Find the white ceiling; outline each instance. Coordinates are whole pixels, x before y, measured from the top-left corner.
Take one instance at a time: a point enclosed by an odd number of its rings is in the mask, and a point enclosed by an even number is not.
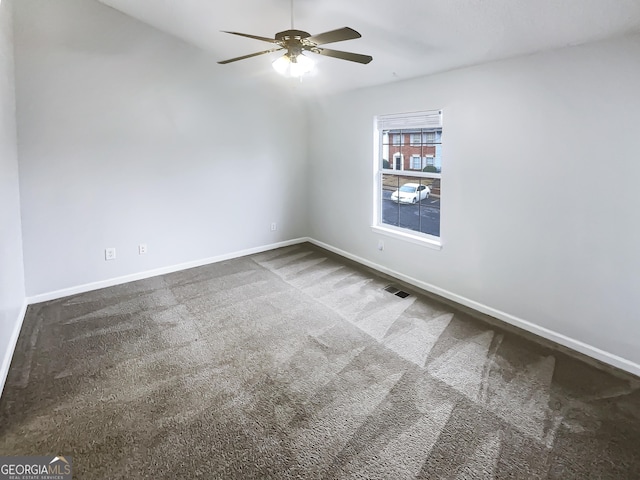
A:
[[[351,27],[363,34],[361,39],[327,45],[331,48],[372,55],[374,59],[369,65],[362,65],[317,55],[316,73],[302,82],[314,90],[338,91],[391,82],[505,58],[594,41],[640,31],[640,0],[398,0],[391,2],[380,0],[294,0],[295,28],[315,34],[345,26]],[[269,37],[290,27],[290,0],[239,0],[222,2],[218,0],[100,0],[101,2],[208,51],[216,61],[269,49],[269,43],[220,33],[229,30]],[[269,62],[279,54],[274,53],[220,66],[220,74],[233,73],[277,77]]]

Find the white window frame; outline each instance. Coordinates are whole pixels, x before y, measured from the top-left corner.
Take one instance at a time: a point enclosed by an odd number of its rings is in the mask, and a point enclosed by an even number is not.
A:
[[[421,146],[422,144],[422,134],[420,133],[410,133],[410,145],[413,146]]]
[[[374,118],[374,182],[373,215],[372,230],[377,233],[393,237],[434,249],[441,250],[443,243],[442,221],[440,227],[440,236],[435,236],[397,226],[382,223],[382,178],[384,174],[396,175],[400,174],[395,168],[395,160],[390,164],[388,169],[383,168],[383,155],[385,151],[383,144],[383,131],[402,129],[407,130],[413,128],[435,128],[442,129],[442,110],[427,111],[386,115],[380,115]],[[442,173],[425,172],[413,170],[403,170],[401,175],[413,177],[418,181],[422,178],[442,179]],[[393,139],[390,143],[394,146],[399,146],[395,142],[395,133],[390,133]],[[439,139],[441,144],[443,135]],[[438,138],[436,133],[436,143]],[[423,157],[425,162],[427,157]]]
[[[411,156],[410,162],[410,166],[411,170],[422,170],[422,157],[419,155],[415,154]]]

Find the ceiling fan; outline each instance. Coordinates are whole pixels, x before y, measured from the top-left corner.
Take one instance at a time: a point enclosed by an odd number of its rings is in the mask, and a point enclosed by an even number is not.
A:
[[[371,56],[319,47],[320,45],[360,38],[361,34],[349,27],[345,27],[311,36],[308,32],[294,29],[293,24],[293,0],[291,0],[291,29],[276,33],[274,38],[265,37],[230,31],[223,31],[227,33],[250,38],[274,44],[274,48],[218,62],[220,64],[226,64],[277,51],[286,50],[285,54],[274,61],[272,65],[279,73],[290,76],[299,77],[310,71],[313,67],[313,60],[302,53],[310,52],[335,58],[363,64],[367,64],[373,60]]]

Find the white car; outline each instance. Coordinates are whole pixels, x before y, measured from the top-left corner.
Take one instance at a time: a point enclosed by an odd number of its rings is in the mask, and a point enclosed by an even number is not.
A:
[[[392,193],[391,200],[398,203],[409,203],[414,204],[429,197],[430,191],[429,187],[425,185],[421,185],[414,183],[406,183]]]

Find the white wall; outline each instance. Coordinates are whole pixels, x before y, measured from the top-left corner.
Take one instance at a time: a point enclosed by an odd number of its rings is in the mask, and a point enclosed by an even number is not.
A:
[[[640,179],[640,94],[640,37],[636,36],[465,69],[421,79],[347,93],[317,101],[310,111],[310,176],[313,180],[309,208],[312,237],[356,256],[448,292],[449,297],[483,305],[485,310],[520,324],[531,321],[530,330],[568,336],[572,347],[588,344],[591,355],[599,349],[619,357],[635,363],[636,372],[640,372],[640,253],[639,183]],[[381,253],[376,248],[380,236],[371,232],[373,115],[444,108],[442,227],[443,250],[438,251],[384,236],[386,247]]]
[[[296,96],[260,78],[234,77],[229,66],[219,66],[206,54],[91,0],[19,0],[15,23],[18,143],[27,293],[33,295],[228,253],[307,235],[380,267],[390,269],[466,303],[537,332],[556,333],[592,354],[640,364],[640,337],[636,317],[640,307],[640,257],[635,251],[640,242],[637,185],[640,174],[640,137],[635,131],[640,121],[639,36],[572,48],[319,99],[308,107],[308,119]],[[373,115],[437,108],[444,108],[445,133],[442,220],[443,249],[438,251],[386,237],[383,253],[375,248],[380,237],[371,231]],[[118,260],[104,262],[104,247],[117,247]],[[137,256],[137,244],[143,242],[150,246],[147,256]],[[268,230],[273,220],[281,227],[274,233]],[[17,205],[8,210],[16,217]]]
[[[217,65],[212,56],[92,0],[20,0],[16,5],[16,77],[21,191],[27,292],[29,296],[253,248],[305,235],[307,230],[305,165],[306,141],[305,113],[291,92],[273,88],[259,78],[233,78],[233,67]],[[117,247],[117,260],[105,262],[104,247]],[[148,243],[148,255],[138,256],[137,244]],[[277,232],[270,232],[271,221],[279,223]]]
[[[21,321],[25,294],[19,195],[18,164],[16,150],[15,102],[11,2],[4,0],[0,3],[0,392],[1,394],[13,349],[13,339],[17,326]]]

